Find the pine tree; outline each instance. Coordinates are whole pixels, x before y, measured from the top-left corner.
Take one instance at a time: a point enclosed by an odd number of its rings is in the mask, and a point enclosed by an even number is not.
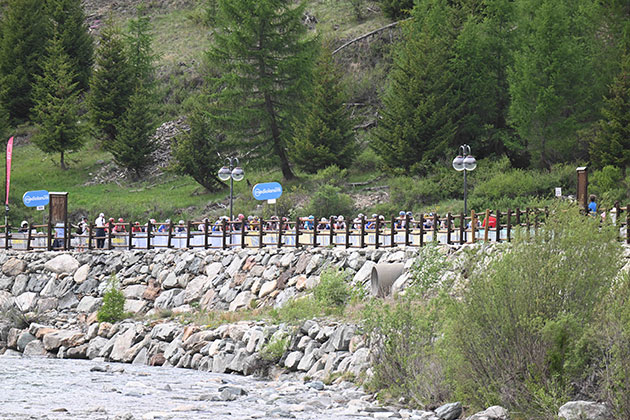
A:
[[[144,14],[144,7],[138,7],[136,17],[128,22],[128,32],[125,37],[126,49],[126,53],[131,69],[133,79],[136,85],[142,85],[145,92],[151,94],[153,90],[155,74],[155,61],[158,57],[154,52],[152,47],[151,24],[149,17]]]
[[[96,65],[91,81],[91,89],[88,98],[89,115],[93,125],[104,137],[104,149],[110,150],[118,133],[117,124],[127,108],[134,84],[131,67],[128,62],[122,33],[119,27],[115,26],[110,19],[102,30],[100,44],[97,52]]]
[[[623,59],[622,70],[610,87],[609,93],[604,100],[604,104],[601,112],[603,117],[599,124],[599,132],[590,146],[591,158],[596,167],[602,168],[607,165],[612,165],[622,169],[625,175],[626,169],[630,164],[630,56]]]
[[[59,35],[55,34],[46,49],[46,54],[42,66],[44,76],[36,76],[36,83],[33,90],[33,95],[35,102],[33,109],[33,118],[39,131],[32,137],[34,142],[44,153],[60,153],[60,167],[65,171],[65,152],[79,149],[83,144],[83,131],[78,123],[79,97],[78,82],[74,81],[76,76],[72,70],[70,58],[66,55]]]
[[[153,106],[149,96],[140,85],[135,88],[133,93],[129,100],[129,104],[127,109],[117,125],[117,134],[114,142],[114,146],[111,150],[115,161],[118,165],[133,171],[136,176],[139,176],[144,168],[152,162],[150,156],[152,152],[156,150],[156,146],[152,136],[155,128],[152,120]]]
[[[292,138],[291,127],[292,119],[297,117],[297,104],[302,103],[309,86],[316,45],[313,40],[306,37],[306,29],[301,20],[306,4],[295,5],[291,0],[220,0],[218,21],[223,26],[215,33],[215,42],[208,54],[210,67],[217,72],[208,77],[209,85],[215,93],[211,99],[218,103],[218,113],[213,116],[221,129],[225,129],[228,137],[239,141],[241,154],[247,152],[250,158],[260,164],[278,163],[285,179],[293,179],[294,175],[289,165],[287,143]]]
[[[291,152],[292,159],[300,168],[307,172],[312,173],[331,165],[335,165],[341,168],[346,168],[350,166],[356,153],[356,146],[351,122],[348,111],[345,105],[346,100],[341,82],[341,75],[333,60],[330,52],[326,48],[321,52],[314,74],[314,89],[304,118],[295,123],[295,132]]]
[[[452,48],[454,36],[452,32],[453,25],[448,21],[453,18],[453,10],[439,0],[426,0],[417,5],[414,11],[414,20],[404,27],[404,40],[396,46],[393,68],[389,75],[388,84],[382,97],[383,108],[380,112],[380,119],[371,140],[371,146],[382,158],[386,164],[393,168],[400,167],[409,170],[423,171],[433,162],[441,158],[448,146],[452,147],[457,127],[452,118],[459,114],[457,93],[453,87],[455,77],[449,63],[453,56]]]
[[[225,162],[219,157],[231,151],[226,144],[225,135],[212,125],[214,120],[211,116],[213,111],[212,103],[208,106],[206,101],[197,100],[189,117],[191,129],[189,133],[178,138],[173,149],[176,162],[176,170],[181,174],[188,175],[210,192],[218,191],[225,186],[217,177],[217,173]]]
[[[41,67],[41,58],[45,53],[46,43],[50,36],[51,28],[44,2],[40,0],[9,0],[7,5],[2,14],[2,19],[0,23],[1,32],[0,43],[0,82],[5,88],[0,91],[0,100],[14,122],[27,119],[33,105],[32,89],[37,75],[42,74]]]
[[[57,26],[59,33],[65,52],[70,58],[74,70],[76,74],[76,79],[79,83],[79,88],[83,91],[88,90],[93,61],[94,49],[92,37],[88,34],[88,27],[86,23],[85,14],[81,5],[81,0],[56,0],[49,1],[50,15]]]

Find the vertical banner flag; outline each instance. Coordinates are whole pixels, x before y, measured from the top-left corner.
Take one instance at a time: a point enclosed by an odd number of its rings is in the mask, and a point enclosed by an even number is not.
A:
[[[11,137],[7,143],[6,160],[6,196],[5,205],[9,205],[9,194],[10,185],[11,163],[12,157],[13,141],[13,137]]]

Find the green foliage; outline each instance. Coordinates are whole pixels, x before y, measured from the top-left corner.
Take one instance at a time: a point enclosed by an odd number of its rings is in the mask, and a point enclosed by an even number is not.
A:
[[[153,38],[151,34],[152,28],[151,22],[149,16],[145,14],[145,10],[143,6],[139,6],[136,13],[136,17],[130,20],[128,24],[128,31],[125,37],[126,53],[131,70],[133,85],[136,88],[141,85],[146,90],[145,94],[153,94],[155,79],[155,60],[159,57],[153,52],[152,42]]]
[[[419,250],[418,256],[415,260],[410,270],[410,293],[415,293],[419,294],[423,297],[429,296],[433,297],[443,290],[450,290],[452,283],[440,284],[443,275],[449,266],[444,255],[440,251],[439,245],[433,242],[431,242]]]
[[[84,141],[83,134],[83,128],[78,124],[79,114],[79,99],[78,82],[74,81],[76,77],[72,69],[70,59],[65,53],[59,37],[56,33],[46,50],[46,56],[42,65],[43,76],[36,76],[36,84],[33,90],[35,105],[33,109],[33,118],[37,125],[38,131],[33,138],[34,143],[45,153],[60,153],[60,166],[64,171],[66,167],[64,157],[66,152],[76,150],[82,147]]]
[[[616,241],[616,229],[605,226],[601,230],[597,220],[580,216],[576,208],[559,207],[533,238],[521,234],[502,256],[469,276],[469,283],[461,298],[453,302],[443,342],[450,383],[455,387],[457,396],[480,408],[497,403],[538,418],[555,417],[558,407],[574,396],[572,387],[579,386],[589,376],[593,361],[582,350],[589,341],[587,327],[594,319],[596,307],[608,290],[619,268],[621,248]]]
[[[125,297],[121,290],[116,276],[112,274],[108,281],[108,285],[106,291],[103,296],[103,304],[99,310],[98,309],[97,318],[98,322],[107,322],[114,323],[124,319],[127,315],[124,310]]]
[[[341,168],[346,168],[351,165],[356,153],[356,146],[350,118],[345,104],[346,100],[341,82],[341,73],[333,61],[332,56],[327,48],[322,48],[314,74],[314,88],[303,119],[297,120],[294,124],[294,134],[291,151],[291,156],[299,168],[309,173],[313,173],[330,165],[335,165]]]
[[[153,134],[155,126],[153,122],[153,105],[151,101],[150,96],[144,88],[138,85],[129,100],[128,108],[117,126],[117,135],[114,141],[114,146],[111,151],[117,164],[134,172],[136,176],[140,175],[143,169],[152,163],[150,155],[157,147],[153,138]]]
[[[347,194],[343,193],[341,188],[328,184],[326,184],[313,194],[306,212],[321,217],[328,217],[331,215],[343,215],[348,217],[354,213],[354,204],[352,198]]]
[[[311,182],[316,186],[322,186],[327,184],[336,186],[340,188],[345,181],[348,175],[348,169],[341,169],[335,165],[332,165],[320,170],[314,175],[310,177]]]
[[[291,136],[291,122],[300,116],[296,109],[296,104],[303,103],[310,86],[312,67],[316,49],[315,41],[306,37],[306,26],[302,24],[305,2],[295,6],[291,0],[219,0],[218,21],[220,25],[214,35],[214,43],[208,54],[209,66],[214,73],[208,75],[209,86],[212,93],[210,100],[217,103],[218,113],[214,117],[228,137],[239,142],[239,150],[248,151],[248,157],[261,165],[279,164],[285,179],[295,178],[288,161],[287,143]]]
[[[369,148],[364,148],[354,161],[353,168],[362,172],[374,173],[378,171],[382,168],[383,164],[382,160],[376,153],[373,149],[368,147]]]
[[[343,270],[330,268],[323,271],[320,276],[320,282],[314,290],[314,296],[316,301],[322,305],[326,306],[339,307],[346,304],[350,295],[350,289],[348,276]]]
[[[611,208],[618,201],[623,207],[629,198],[626,186],[627,181],[621,169],[614,166],[608,165],[599,170],[594,170],[589,179],[589,193],[595,194],[597,197],[598,208]]]
[[[270,340],[262,348],[260,352],[260,356],[262,360],[271,363],[277,363],[281,359],[288,347],[290,343],[290,337],[284,335],[280,335],[274,334]]]
[[[407,17],[410,13],[413,8],[414,4],[414,0],[380,0],[381,7],[385,15],[390,18],[396,20]]]
[[[110,20],[105,25],[101,32],[101,39],[97,50],[96,65],[90,85],[91,89],[87,100],[90,118],[94,127],[102,134],[105,139],[104,144],[105,148],[110,150],[114,147],[113,143],[118,133],[117,126],[118,122],[122,117],[128,105],[130,96],[133,91],[133,85],[132,70],[125,52],[125,45],[121,29]]]
[[[89,80],[92,68],[94,51],[93,40],[89,33],[85,15],[80,0],[56,0],[48,2],[49,13],[53,20],[60,37],[63,49],[70,59],[72,69],[75,73],[75,81],[78,82],[78,88],[82,91],[86,91],[89,86]]]
[[[19,122],[27,119],[34,104],[32,94],[32,90],[37,76],[42,74],[41,61],[45,54],[46,45],[51,33],[51,28],[46,11],[46,2],[39,0],[10,0],[2,12],[0,44],[0,78],[2,89],[0,89],[0,101],[9,114],[12,122]]]

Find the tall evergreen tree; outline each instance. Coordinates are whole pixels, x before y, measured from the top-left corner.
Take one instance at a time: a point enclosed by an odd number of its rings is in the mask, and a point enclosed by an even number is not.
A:
[[[138,7],[135,18],[131,19],[128,24],[128,30],[125,37],[126,49],[126,54],[131,67],[132,75],[135,85],[142,85],[145,93],[151,94],[153,90],[155,74],[155,61],[157,57],[153,50],[152,44],[153,38],[151,34],[152,26],[149,17],[145,15],[144,7]]]
[[[157,148],[152,136],[155,128],[152,121],[153,107],[151,98],[143,89],[141,85],[135,88],[133,93],[129,100],[129,104],[125,113],[117,125],[117,135],[114,142],[114,146],[111,151],[114,157],[115,162],[120,166],[133,171],[136,176],[139,176],[144,169],[152,162],[150,156],[152,152]]]
[[[36,83],[33,90],[35,105],[33,109],[33,119],[36,123],[38,131],[33,137],[34,142],[44,153],[60,153],[60,167],[65,171],[65,152],[79,149],[84,144],[83,131],[78,122],[79,100],[78,82],[74,81],[76,76],[72,70],[71,60],[65,53],[60,36],[56,33],[48,45],[42,66],[43,76],[36,76]]]
[[[134,89],[134,81],[132,75],[132,70],[127,57],[122,32],[119,27],[114,25],[110,19],[102,30],[100,43],[97,52],[96,65],[91,81],[91,89],[88,98],[88,106],[90,118],[94,126],[104,137],[104,149],[110,150],[118,133],[117,123],[127,108],[130,96]]]
[[[599,27],[597,3],[590,0],[524,0],[520,2],[521,10],[518,28],[521,46],[515,54],[514,66],[509,76],[510,92],[512,100],[509,113],[512,122],[521,137],[526,140],[535,162],[538,166],[550,168],[553,163],[583,157],[585,152],[577,141],[579,132],[599,119],[599,105],[604,94],[607,81],[604,73],[598,70],[598,52],[602,47],[603,41],[597,34]]]
[[[306,28],[301,21],[306,3],[296,5],[291,0],[220,0],[219,13],[221,26],[215,35],[215,41],[208,54],[209,63],[218,76],[210,75],[208,82],[215,93],[211,100],[218,102],[219,114],[213,116],[229,136],[241,142],[240,153],[246,152],[260,164],[272,162],[279,164],[285,179],[295,178],[288,160],[287,143],[291,138],[291,120],[297,116],[296,104],[302,103],[310,84],[310,79],[316,48],[314,41],[306,36]]]
[[[457,93],[454,89],[454,73],[449,63],[453,56],[454,25],[449,21],[455,17],[452,9],[441,0],[424,0],[416,5],[414,12],[414,20],[404,27],[404,40],[396,46],[393,68],[389,76],[388,84],[382,98],[383,108],[370,145],[389,166],[422,171],[432,162],[443,156],[444,150],[453,143],[457,127],[453,119],[459,112]]]
[[[65,52],[70,58],[72,66],[76,74],[76,79],[79,83],[79,88],[84,91],[88,90],[93,61],[94,48],[92,38],[88,32],[88,27],[86,23],[85,14],[81,5],[81,0],[55,0],[47,2],[50,9],[49,14],[57,26],[62,43]]]
[[[324,48],[321,52],[314,73],[314,87],[313,92],[306,107],[305,117],[296,122],[291,154],[293,161],[306,172],[313,173],[328,166],[333,165],[343,168],[350,166],[356,153],[356,145],[351,122],[348,111],[345,105],[346,100],[343,87],[341,83],[341,74],[336,66],[328,49]]]
[[[609,165],[617,166],[625,173],[627,168],[630,164],[630,55],[623,60],[622,70],[610,87],[609,93],[604,100],[602,111],[602,119],[599,123],[599,130],[590,147],[591,158],[596,167],[600,168]]]
[[[32,90],[37,75],[42,74],[40,58],[45,55],[46,43],[50,36],[51,30],[50,22],[46,12],[45,2],[40,0],[9,0],[2,14],[2,19],[0,23],[1,32],[0,43],[0,82],[5,88],[0,91],[0,100],[13,121],[22,121],[27,119],[33,105]]]

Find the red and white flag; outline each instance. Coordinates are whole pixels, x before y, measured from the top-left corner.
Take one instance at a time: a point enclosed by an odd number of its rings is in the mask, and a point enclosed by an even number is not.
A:
[[[12,136],[7,143],[6,160],[6,196],[5,205],[9,205],[9,193],[10,186],[11,164],[12,158],[13,140]]]

